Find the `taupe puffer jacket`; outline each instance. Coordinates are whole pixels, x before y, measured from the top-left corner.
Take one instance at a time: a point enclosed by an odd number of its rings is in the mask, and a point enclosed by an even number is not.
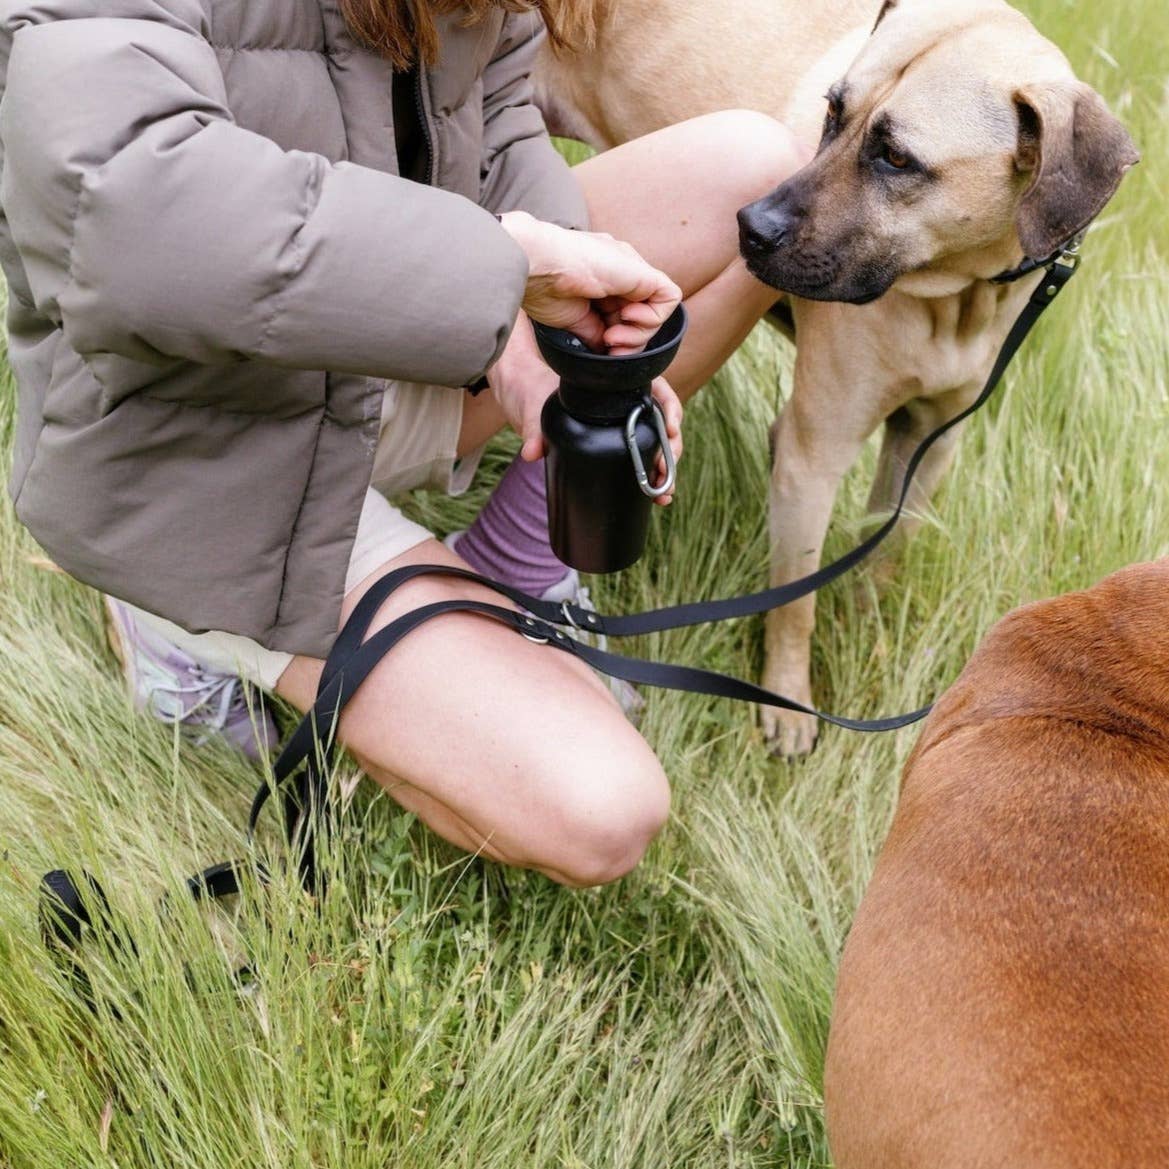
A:
[[[430,187],[397,177],[389,65],[353,42],[332,0],[3,0],[0,4],[1,261],[9,284],[10,355],[20,393],[12,493],[19,516],[53,558],[76,577],[197,631],[214,628],[245,634],[273,648],[324,656],[336,631],[346,566],[371,468],[384,378],[460,386],[476,380],[499,353],[514,320],[526,277],[526,258],[488,212],[519,208],[570,227],[584,224],[585,209],[575,181],[549,144],[527,80],[539,18],[501,13],[468,29],[457,14],[444,21],[440,64],[422,75],[418,95],[428,142]]]

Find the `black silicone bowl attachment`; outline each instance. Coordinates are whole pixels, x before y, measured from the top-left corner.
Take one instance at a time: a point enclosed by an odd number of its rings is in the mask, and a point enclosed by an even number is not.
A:
[[[539,350],[547,363],[572,389],[602,394],[627,393],[644,389],[670,365],[687,329],[687,313],[680,303],[644,349],[636,354],[613,355],[594,352],[579,338],[570,332],[537,323],[534,327]]]

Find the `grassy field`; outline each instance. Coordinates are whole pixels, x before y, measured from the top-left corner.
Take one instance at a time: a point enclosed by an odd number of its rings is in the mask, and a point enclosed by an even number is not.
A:
[[[230,916],[176,905],[166,931],[154,911],[159,896],[200,864],[237,854],[256,772],[222,750],[194,751],[130,710],[104,639],[97,595],[30,563],[36,551],[5,505],[0,507],[0,1157],[1,1169],[341,1167],[606,1169],[828,1165],[819,1092],[835,962],[892,810],[900,768],[916,731],[873,738],[827,729],[810,759],[792,765],[766,756],[749,708],[674,694],[651,693],[644,728],[675,783],[673,819],[639,871],[610,889],[577,893],[459,856],[363,785],[344,809],[328,897],[311,907],[287,880]],[[863,569],[822,596],[815,665],[818,694],[827,708],[860,716],[904,710],[939,694],[992,622],[1018,603],[1087,585],[1121,565],[1169,553],[1169,231],[1165,226],[1169,97],[1163,0],[1112,7],[1033,0],[1023,6],[1124,118],[1146,156],[1089,238],[1084,271],[1029,344],[995,405],[971,424],[934,515],[879,595]],[[689,411],[684,494],[656,523],[650,555],[619,579],[594,582],[601,609],[620,610],[757,589],[765,583],[766,426],[790,378],[790,352],[761,332]],[[98,1014],[88,1013],[42,951],[33,914],[37,879],[66,858],[93,870],[135,928],[138,956],[93,956]],[[761,661],[760,620],[651,638],[634,650],[754,677]],[[872,452],[844,490],[828,552],[843,552],[860,531]],[[484,488],[464,501],[417,496],[412,512],[443,531],[464,524],[482,501]],[[0,387],[0,442],[11,444],[12,391]],[[230,970],[247,959],[258,977],[241,993]],[[498,471],[512,449],[502,443],[487,464]],[[263,843],[276,847],[274,817]]]

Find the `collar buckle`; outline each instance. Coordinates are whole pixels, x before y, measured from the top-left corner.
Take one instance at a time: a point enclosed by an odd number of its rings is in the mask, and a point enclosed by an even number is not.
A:
[[[1084,239],[1084,234],[1082,231],[1068,241],[1056,254],[1049,263],[1053,267],[1057,266],[1066,269],[1069,276],[1077,270],[1082,261],[1081,249]]]
[[[1050,277],[1056,268],[1065,280],[1075,272],[1081,262],[1080,249],[1086,234],[1086,228],[1072,237],[1053,253],[1045,258],[1037,260],[1026,257],[1018,266],[990,278],[990,282],[996,284],[1012,283],[1040,269],[1046,269]]]

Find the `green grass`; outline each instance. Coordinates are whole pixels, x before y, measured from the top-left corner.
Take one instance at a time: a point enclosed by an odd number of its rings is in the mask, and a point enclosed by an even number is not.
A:
[[[639,870],[613,888],[571,893],[533,876],[467,861],[364,787],[344,811],[329,895],[314,907],[288,881],[245,901],[236,916],[177,904],[165,931],[154,912],[158,896],[201,863],[237,854],[255,773],[222,750],[193,751],[128,709],[92,592],[29,564],[35,549],[4,506],[0,511],[0,1159],[3,1169],[367,1166],[594,1169],[827,1165],[819,1091],[835,961],[892,810],[899,771],[916,731],[874,738],[825,729],[815,755],[794,765],[767,758],[748,707],[672,694],[652,694],[644,726],[675,784],[673,819]],[[1163,225],[1169,116],[1162,0],[1089,11],[1069,0],[1036,0],[1024,6],[1128,123],[1146,156],[1089,239],[1084,270],[1015,363],[999,401],[971,424],[935,512],[880,595],[863,569],[822,596],[814,670],[825,706],[860,716],[902,710],[934,697],[955,676],[987,627],[1015,604],[1089,584],[1119,566],[1169,553],[1169,480],[1164,463],[1169,419],[1169,234]],[[618,610],[757,589],[765,582],[766,427],[791,371],[787,347],[761,331],[689,412],[684,491],[656,522],[649,556],[621,579],[594,582],[601,608]],[[94,870],[136,932],[137,960],[93,947],[90,970],[100,1009],[91,1017],[42,951],[34,919],[36,881],[65,858]],[[634,649],[753,677],[761,661],[759,620],[652,637]],[[841,553],[859,532],[873,452],[843,490],[828,552]],[[413,513],[443,530],[464,524],[484,498],[484,487],[464,501],[417,496]],[[11,446],[12,392],[0,392],[0,441]],[[259,974],[244,993],[230,975],[243,960]],[[487,465],[498,470],[513,448],[500,443]]]

